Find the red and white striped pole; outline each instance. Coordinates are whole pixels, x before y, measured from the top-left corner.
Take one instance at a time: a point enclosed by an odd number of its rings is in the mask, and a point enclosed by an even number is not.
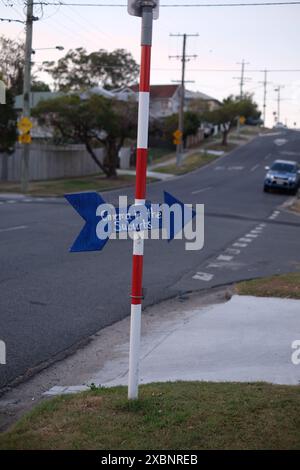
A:
[[[153,15],[153,10],[155,3],[150,0],[141,1],[142,15],[141,56],[140,75],[139,98],[138,121],[137,153],[136,160],[136,174],[135,205],[144,205],[146,194],[146,179],[148,147],[149,109],[150,87],[150,73]],[[142,291],[143,265],[144,244],[143,231],[134,233],[133,252],[132,283],[131,300],[131,316],[130,339],[129,368],[128,395],[128,399],[136,399],[138,395],[139,369],[139,358],[141,329]]]

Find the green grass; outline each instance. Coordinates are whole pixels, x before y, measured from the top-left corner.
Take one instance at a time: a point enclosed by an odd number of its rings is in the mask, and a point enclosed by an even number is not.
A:
[[[263,297],[274,297],[289,298],[300,299],[300,272],[295,272],[297,273],[292,273],[280,275],[276,275],[269,277],[247,281],[241,282],[236,285],[236,290],[239,295],[249,295]]]
[[[67,193],[93,190],[98,191],[103,191],[121,188],[133,185],[135,181],[135,177],[130,175],[121,175],[116,178],[106,178],[105,176],[94,175],[90,176],[64,179],[30,182],[28,194],[35,196],[61,196]],[[17,193],[21,192],[19,183],[4,183],[0,182],[0,193],[12,192]],[[147,182],[155,181],[155,178],[149,178]]]
[[[233,143],[232,143],[229,141],[227,145],[222,145],[222,143],[218,142],[210,144],[205,147],[208,150],[215,150],[220,151],[229,152],[233,150],[237,147],[237,144]],[[230,139],[230,137],[228,138]]]
[[[175,153],[170,150],[171,149],[165,148],[155,147],[153,148],[149,148],[148,157],[149,163],[151,162],[153,163],[162,162],[167,160],[175,156]]]
[[[70,396],[62,396],[43,402],[9,431],[0,436],[0,449],[95,449],[99,450],[150,449],[194,450],[199,449],[300,449],[300,388],[296,386],[282,386],[263,383],[226,383],[179,382],[151,384],[140,386],[140,400],[127,402],[125,386],[87,392],[83,394]]]
[[[175,163],[165,165],[160,167],[152,170],[154,171],[172,174],[177,175],[182,175],[197,169],[203,166],[217,158],[216,156],[205,153],[194,153],[183,160],[181,167],[177,167]]]

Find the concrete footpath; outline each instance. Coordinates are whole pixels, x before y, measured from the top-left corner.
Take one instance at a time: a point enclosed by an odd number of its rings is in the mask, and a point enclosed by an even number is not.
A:
[[[293,342],[300,339],[300,300],[293,300],[273,298],[240,297],[235,295],[229,300],[231,293],[230,288],[210,289],[206,294],[185,295],[148,308],[143,312],[140,373],[140,382],[188,380],[233,381],[264,381],[282,384],[300,384],[300,364],[296,365],[292,363],[292,354],[296,352],[292,347]],[[126,317],[121,321],[101,330],[82,345],[74,347],[75,352],[62,360],[58,360],[53,364],[41,364],[40,369],[30,378],[11,388],[0,397],[0,430],[4,430],[41,400],[53,395],[78,392],[89,388],[91,384],[104,386],[127,385],[130,317]]]
[[[195,298],[181,304],[181,310],[174,304],[166,315],[156,307],[151,308],[152,322],[148,320],[143,330],[140,369],[140,383],[161,381],[194,380],[207,381],[240,381],[244,382],[263,381],[280,384],[300,384],[300,365],[293,364],[292,359],[293,352],[292,343],[296,340],[300,340],[300,300],[269,298],[261,298],[234,295],[228,302],[199,307]],[[102,367],[86,378],[85,382],[74,386],[57,386],[49,390],[46,394],[70,393],[86,389],[92,383],[99,386],[127,385],[129,342],[127,337],[112,349]],[[111,335],[108,327],[107,334]]]

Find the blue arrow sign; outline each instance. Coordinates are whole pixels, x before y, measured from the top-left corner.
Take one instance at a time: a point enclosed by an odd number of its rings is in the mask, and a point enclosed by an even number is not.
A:
[[[156,228],[158,229],[167,228],[168,232],[168,241],[173,240],[176,234],[181,231],[186,224],[191,221],[196,214],[192,209],[184,204],[167,192],[164,192],[164,204],[170,208],[176,204],[181,210],[178,218],[170,209],[170,222],[167,227],[163,227],[164,220],[162,216],[163,210],[161,205],[157,204],[152,204],[148,201],[142,206],[133,205],[126,208],[115,208],[111,205],[106,203],[102,197],[96,192],[88,192],[64,195],[65,197],[72,206],[85,221],[85,224],[75,241],[70,249],[70,252],[101,251],[107,242],[111,234],[124,232],[145,230],[147,226],[151,229]],[[144,209],[144,215],[140,214]]]

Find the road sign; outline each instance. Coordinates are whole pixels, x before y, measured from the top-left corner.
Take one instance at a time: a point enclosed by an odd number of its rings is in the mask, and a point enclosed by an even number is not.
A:
[[[183,133],[179,130],[176,130],[173,134],[174,139],[173,140],[173,144],[176,145],[180,145],[182,142],[182,137]]]
[[[159,1],[161,0],[128,0],[128,2],[127,9],[129,14],[133,16],[137,16],[141,17],[142,15],[142,11],[143,7],[152,6],[153,8],[153,19],[158,19],[159,15]]]
[[[30,134],[28,133],[24,134],[19,135],[18,139],[19,143],[24,144],[30,144],[32,143],[32,139]]]
[[[182,137],[183,133],[178,129],[173,133],[174,138],[176,139],[180,139]]]
[[[133,232],[137,231],[137,224],[133,224],[134,220],[138,220],[137,215],[125,208],[125,211],[121,211],[118,207],[114,208],[116,217],[110,229],[108,228],[103,238],[99,237],[97,227],[100,222],[108,226],[108,205],[102,197],[96,192],[85,192],[87,193],[68,194],[64,196],[72,206],[85,221],[85,224],[69,251],[72,252],[101,251],[108,241],[112,233],[128,232],[130,230]],[[182,230],[195,216],[196,212],[189,207],[185,205],[169,193],[164,191],[164,204],[170,208],[175,204],[180,206],[184,215],[180,221],[175,221],[172,216],[168,232],[168,241],[173,240],[176,234]],[[147,210],[147,220],[144,225],[151,228],[159,229],[163,229],[163,217],[157,217],[157,212],[162,211],[159,204],[152,205],[150,201],[146,201],[145,206]],[[153,213],[157,220],[153,222]]]
[[[241,125],[244,125],[246,121],[246,118],[244,116],[240,116],[239,121]]]
[[[27,117],[22,117],[19,121],[18,123],[18,127],[19,131],[23,134],[27,134],[32,129],[33,125],[31,120]]]

